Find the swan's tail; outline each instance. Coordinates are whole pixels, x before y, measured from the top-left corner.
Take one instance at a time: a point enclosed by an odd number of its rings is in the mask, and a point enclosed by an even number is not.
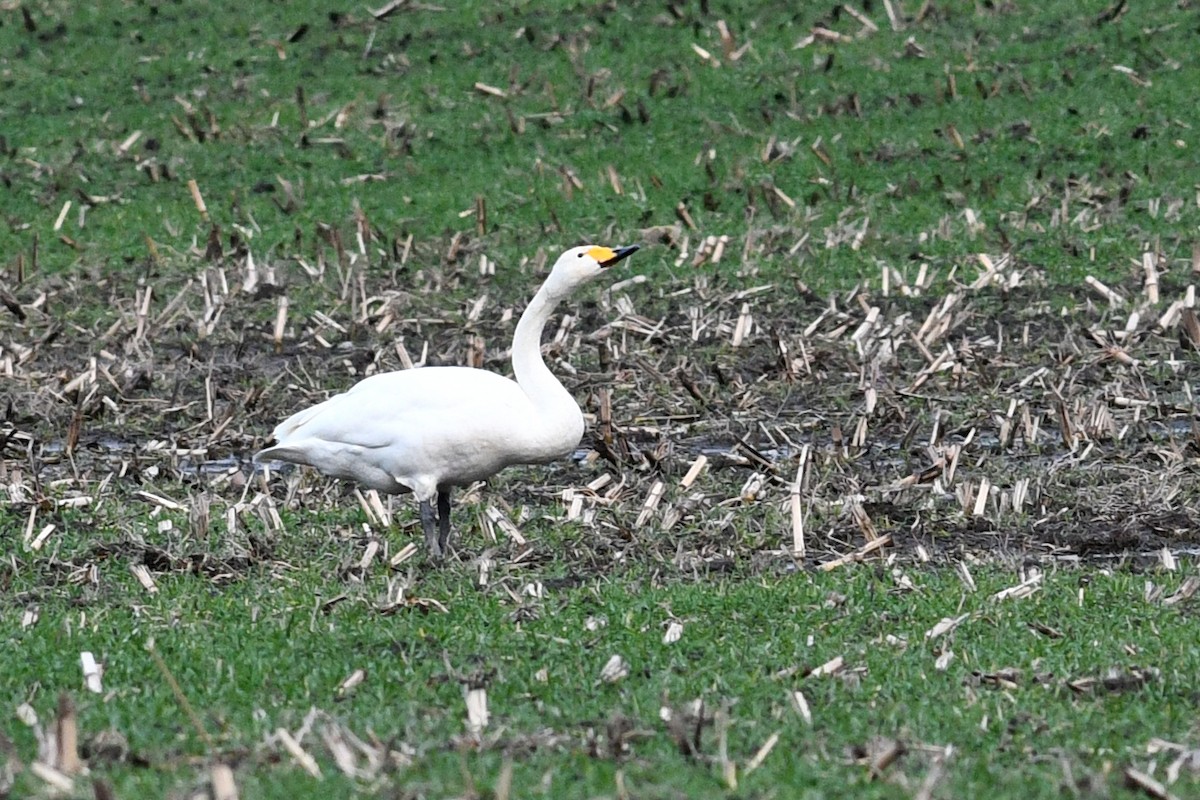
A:
[[[280,444],[273,446],[260,451],[253,456],[253,462],[262,463],[273,460],[287,462],[295,464],[308,464],[307,453],[301,448]]]

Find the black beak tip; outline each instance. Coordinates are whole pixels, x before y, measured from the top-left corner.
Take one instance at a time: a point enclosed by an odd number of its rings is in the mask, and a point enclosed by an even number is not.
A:
[[[640,245],[635,244],[616,248],[614,249],[614,257],[601,264],[602,267],[608,267],[613,265],[628,257],[640,249]]]

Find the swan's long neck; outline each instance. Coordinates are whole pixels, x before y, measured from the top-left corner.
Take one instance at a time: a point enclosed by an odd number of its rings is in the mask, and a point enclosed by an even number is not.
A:
[[[572,396],[547,367],[541,353],[541,335],[546,324],[558,303],[557,299],[552,299],[544,285],[535,295],[521,316],[516,327],[512,347],[512,364],[517,383],[534,404],[547,418],[576,420],[580,414],[578,406]]]

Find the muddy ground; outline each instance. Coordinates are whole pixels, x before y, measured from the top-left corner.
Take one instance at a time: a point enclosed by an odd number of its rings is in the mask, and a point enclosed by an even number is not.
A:
[[[1185,300],[1185,282],[1163,275],[1160,303],[1148,304],[1132,277],[1117,307],[1086,287],[1047,287],[1036,271],[1000,257],[962,269],[953,283],[930,276],[923,287],[894,274],[886,296],[878,285],[821,297],[798,279],[718,278],[701,250],[677,239],[639,255],[648,276],[584,292],[545,332],[547,358],[592,419],[577,458],[547,468],[514,468],[466,496],[454,519],[462,531],[460,558],[492,546],[533,566],[553,564],[567,582],[605,564],[650,562],[670,575],[777,570],[888,556],[942,562],[970,558],[1081,558],[1105,563],[1197,552],[1200,542],[1195,385],[1200,327]],[[440,242],[414,248],[407,264],[382,254],[370,261],[332,253],[318,276],[290,262],[254,266],[236,252],[196,266],[187,280],[173,280],[151,265],[115,274],[35,279],[6,289],[0,339],[3,537],[28,541],[49,525],[88,532],[92,557],[134,548],[147,561],[182,558],[230,571],[270,543],[252,530],[238,547],[214,540],[225,510],[263,490],[302,521],[360,514],[353,487],[294,472],[262,484],[248,460],[280,418],[370,373],[415,363],[468,364],[506,372],[508,339],[543,261],[507,266],[507,283],[477,273],[478,254],[468,245],[448,261]],[[184,551],[162,551],[140,533],[154,504],[138,491],[169,499],[198,538]],[[491,546],[489,508],[501,508],[533,544],[523,546],[501,531]],[[416,538],[415,514],[401,499],[396,520]],[[542,536],[538,518],[570,521],[565,533]]]

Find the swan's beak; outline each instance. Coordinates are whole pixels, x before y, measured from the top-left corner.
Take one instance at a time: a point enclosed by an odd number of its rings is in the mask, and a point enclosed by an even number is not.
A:
[[[617,248],[611,251],[612,256],[598,263],[600,267],[607,268],[615,264],[628,257],[640,249],[640,245],[636,244]]]

